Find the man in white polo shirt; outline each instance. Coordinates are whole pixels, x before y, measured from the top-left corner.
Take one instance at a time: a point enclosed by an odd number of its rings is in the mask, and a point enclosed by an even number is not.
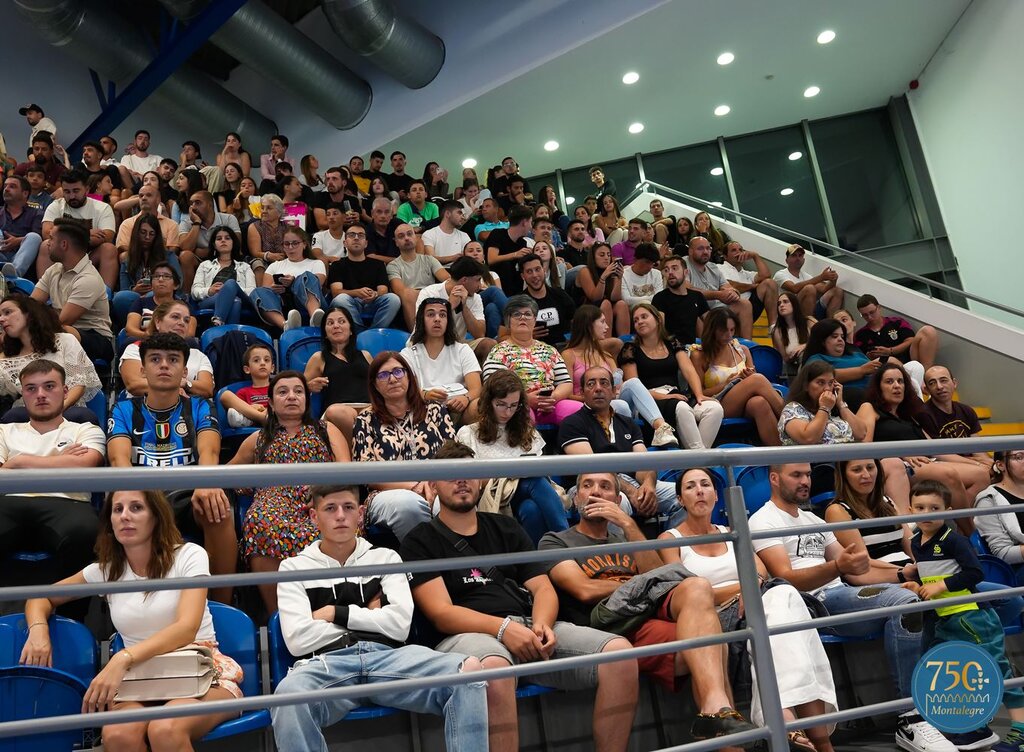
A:
[[[466,244],[471,241],[469,236],[460,229],[466,220],[463,207],[459,201],[447,200],[442,205],[440,223],[424,232],[422,238],[425,253],[434,257],[443,265],[447,265],[461,257]]]
[[[30,362],[19,374],[25,408],[28,414],[28,422],[0,424],[0,470],[33,469],[53,475],[63,468],[88,468],[102,465],[105,458],[105,436],[101,428],[91,423],[75,423],[64,418],[64,403],[67,393],[64,368],[44,358]],[[43,551],[52,554],[53,578],[61,578],[78,571],[94,559],[93,550],[98,530],[98,522],[87,492],[24,492],[0,495],[0,551]]]

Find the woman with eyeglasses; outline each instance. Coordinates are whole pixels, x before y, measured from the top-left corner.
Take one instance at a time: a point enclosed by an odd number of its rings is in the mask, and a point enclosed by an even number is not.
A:
[[[283,464],[349,462],[351,458],[348,444],[335,425],[313,418],[310,411],[310,393],[304,376],[296,371],[282,371],[269,381],[267,419],[259,431],[247,437],[228,464]],[[277,571],[282,560],[297,554],[318,538],[318,532],[310,518],[308,508],[308,485],[292,485],[254,489],[254,501],[246,513],[243,524],[242,551],[253,572]],[[257,585],[270,614],[277,610],[276,583]]]
[[[457,440],[473,449],[475,458],[484,460],[528,456],[541,456],[545,442],[536,430],[527,408],[527,394],[522,382],[514,372],[502,369],[489,378],[481,393],[478,422],[461,427],[457,434]],[[509,508],[536,545],[545,532],[567,530],[566,510],[550,479],[543,477],[519,478],[509,500]]]
[[[308,235],[298,227],[289,226],[284,230],[282,244],[285,258],[270,264],[265,270],[262,282],[249,297],[262,320],[285,331],[301,326],[303,313],[307,313],[310,326],[319,327],[327,304],[322,290],[327,275],[324,263],[312,257]],[[283,311],[287,308],[287,316]]]
[[[273,194],[266,194],[260,198],[260,216],[258,221],[251,222],[247,229],[247,245],[249,253],[254,259],[252,266],[255,274],[257,287],[262,286],[266,266],[286,258],[283,245],[286,226],[282,220],[284,216],[284,203],[280,196]]]
[[[580,409],[583,403],[571,399],[572,379],[562,357],[554,347],[534,338],[538,305],[530,295],[516,295],[509,299],[504,312],[504,323],[510,337],[501,342],[490,351],[483,367],[484,383],[494,374],[503,369],[511,370],[521,379],[527,391],[527,403],[536,424],[560,424],[562,420]]]
[[[143,340],[150,335],[149,325],[156,308],[162,304],[177,301],[184,301],[184,297],[177,294],[181,281],[180,273],[168,262],[154,264],[151,273],[151,292],[135,299],[127,315],[125,330],[128,336],[134,340]],[[192,317],[186,337],[195,337],[197,323],[195,317]]]
[[[974,517],[976,528],[992,554],[1015,567],[1024,564],[1024,498],[1024,450],[996,451],[991,471],[992,483],[977,495],[975,507],[979,509],[1004,508],[1003,514]]]
[[[201,263],[197,269],[192,288],[192,295],[199,311],[214,310],[210,325],[237,324],[239,319],[233,313],[235,300],[248,301],[256,286],[253,270],[243,259],[240,243],[236,235],[229,227],[221,225],[210,232],[210,244],[215,253],[214,257]]]
[[[354,460],[361,462],[384,462],[431,459],[445,441],[455,438],[455,431],[447,408],[443,403],[424,400],[419,384],[406,359],[399,352],[383,351],[374,358],[368,370],[370,408],[360,413],[356,419],[353,431]],[[401,541],[410,530],[420,523],[430,520],[434,494],[430,483],[401,481],[369,484],[372,492],[367,500],[365,523],[368,527],[377,525],[386,527]]]

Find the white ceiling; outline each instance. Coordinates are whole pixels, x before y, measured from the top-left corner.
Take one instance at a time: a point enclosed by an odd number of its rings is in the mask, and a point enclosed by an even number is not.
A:
[[[411,173],[418,173],[425,162],[433,159],[457,174],[465,157],[476,157],[479,169],[509,154],[516,156],[524,174],[531,175],[680,146],[884,105],[890,97],[904,93],[972,0],[773,0],[769,3],[746,0],[673,0],[573,49],[386,143],[384,152],[398,147],[408,154]],[[823,29],[834,29],[837,39],[825,46],[815,41]],[[620,80],[627,70],[640,73],[640,82],[626,87]],[[735,53],[734,63],[721,67],[715,60],[724,50]],[[718,104],[729,104],[732,112],[721,118],[712,114]],[[646,128],[637,136],[626,131],[632,122],[643,122]],[[820,86],[821,94],[808,100],[802,94],[811,85]],[[558,151],[546,152],[542,145],[552,138],[560,143]],[[579,6],[569,3],[569,13],[583,13]]]

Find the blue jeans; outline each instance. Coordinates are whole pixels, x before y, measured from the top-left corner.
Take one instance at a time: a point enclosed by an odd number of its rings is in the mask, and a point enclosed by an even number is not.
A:
[[[282,706],[271,709],[274,737],[279,750],[328,751],[321,729],[339,722],[352,710],[370,702],[413,712],[443,715],[445,719],[445,737],[447,750],[486,750],[488,746],[486,687],[484,681],[410,691],[387,691],[358,698],[336,699],[306,704]],[[306,692],[353,685],[369,685],[388,681],[459,673],[466,658],[462,655],[440,653],[421,646],[411,645],[393,649],[381,644],[363,641],[351,647],[298,662],[276,689],[275,694]]]
[[[680,506],[675,490],[675,486],[672,482],[657,480],[656,484],[655,493],[658,505],[657,515],[668,518],[665,528],[678,526],[686,517],[686,510]],[[621,500],[620,505],[625,512],[631,516],[637,516],[630,502],[626,500],[625,494],[621,494]],[[621,483],[627,483],[637,488],[641,485],[633,476],[620,473],[619,478]],[[575,500],[576,488],[575,485],[569,492],[569,497]]]
[[[295,277],[289,289],[293,296],[296,304],[296,309],[306,315],[306,303],[309,297],[313,296],[317,300],[319,308],[326,308],[326,303],[319,280],[313,273],[307,271]],[[262,318],[264,312],[272,312],[283,313],[283,305],[281,297],[269,287],[257,287],[249,297],[252,303]]]
[[[484,305],[484,312],[486,336],[492,338],[496,338],[500,327],[503,321],[503,312],[508,299],[503,290],[494,284],[480,290],[479,294]]]
[[[357,332],[365,329],[364,317],[372,317],[371,328],[387,328],[401,309],[401,299],[392,292],[367,301],[343,293],[336,296],[331,303],[331,307],[342,307],[350,314]]]
[[[640,417],[653,427],[656,420],[664,418],[656,402],[647,389],[639,379],[633,378],[625,381],[620,388],[618,399],[612,401],[612,406],[619,413],[631,421],[636,415]]]
[[[517,519],[529,535],[535,546],[547,531],[559,532],[568,528],[565,510],[560,498],[547,478],[521,478],[511,499],[511,505]]]
[[[987,601],[987,605],[995,612],[1003,626],[1014,626],[1020,624],[1021,614],[1024,609],[1024,599],[1020,596],[1010,596],[1004,599]],[[1010,586],[997,583],[982,581],[976,587],[976,592],[982,593],[1005,589]],[[978,604],[984,607],[986,604]]]
[[[197,307],[199,311],[213,310],[213,315],[225,324],[239,324],[239,317],[234,311],[235,301],[248,301],[247,297],[235,280],[227,280],[216,294],[205,298],[197,302]]]
[[[33,231],[24,235],[17,250],[13,252],[0,252],[0,263],[13,263],[17,270],[18,277],[24,278],[35,261],[42,242],[41,236]]]
[[[884,635],[884,645],[893,679],[900,698],[910,697],[913,671],[922,653],[922,614],[918,613],[871,618],[868,612],[861,621],[825,629],[829,633],[840,636],[863,637],[882,631]],[[860,586],[842,585],[825,589],[817,594],[831,616],[911,603],[920,602],[915,594],[894,584],[880,584]]]

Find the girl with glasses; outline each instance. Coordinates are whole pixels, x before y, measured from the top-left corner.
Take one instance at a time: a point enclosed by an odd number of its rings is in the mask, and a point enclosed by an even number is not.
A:
[[[323,294],[323,286],[326,279],[326,268],[322,261],[312,258],[308,236],[303,229],[289,226],[284,232],[282,244],[285,258],[270,264],[263,274],[263,280],[250,296],[250,300],[263,320],[285,331],[298,327],[302,324],[303,313],[307,314],[310,327],[320,327],[323,318],[326,301]],[[287,316],[282,312],[287,309]]]

